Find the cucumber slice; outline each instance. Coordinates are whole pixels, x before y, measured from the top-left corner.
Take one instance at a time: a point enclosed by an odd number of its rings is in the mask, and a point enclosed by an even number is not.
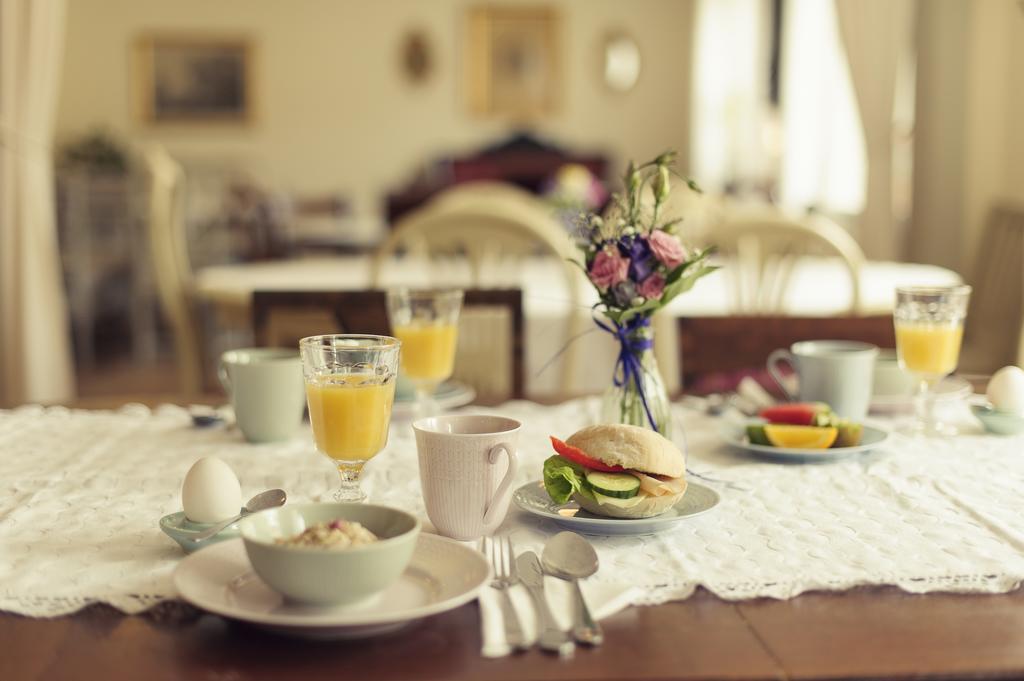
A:
[[[628,499],[639,495],[640,481],[636,476],[626,473],[610,473],[591,471],[586,474],[586,479],[596,493],[615,498]]]

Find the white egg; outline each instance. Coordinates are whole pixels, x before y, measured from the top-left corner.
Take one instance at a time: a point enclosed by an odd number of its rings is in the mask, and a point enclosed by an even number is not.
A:
[[[206,457],[196,461],[185,476],[181,490],[182,504],[186,517],[193,522],[210,523],[227,519],[239,513],[242,503],[239,480],[231,468],[222,460],[216,457]]]
[[[1016,366],[1007,366],[996,372],[989,381],[986,393],[988,400],[997,411],[1024,416],[1024,370]]]

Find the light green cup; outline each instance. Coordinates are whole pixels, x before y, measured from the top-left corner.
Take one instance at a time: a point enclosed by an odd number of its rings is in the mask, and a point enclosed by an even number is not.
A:
[[[221,355],[218,373],[221,382],[233,405],[237,424],[247,440],[258,443],[285,440],[294,435],[302,421],[306,400],[301,361],[297,350],[269,348],[245,348],[227,351]]]
[[[420,521],[409,513],[389,507],[360,503],[323,503],[291,505],[255,513],[239,522],[239,529],[253,570],[269,586],[289,599],[302,603],[325,605],[354,604],[369,600],[395,582],[405,570],[412,557],[421,527]],[[330,549],[281,545],[275,543],[275,539],[295,537],[312,524],[341,519],[358,522],[376,535],[381,541],[348,549]]]

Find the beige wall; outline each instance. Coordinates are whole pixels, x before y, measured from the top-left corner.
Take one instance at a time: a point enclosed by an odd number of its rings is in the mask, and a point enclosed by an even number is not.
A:
[[[918,43],[919,47],[915,172],[914,224],[909,251],[913,259],[952,267],[970,276],[976,257],[976,247],[991,205],[999,199],[1024,200],[1024,82],[1024,13],[1016,0],[930,0],[919,3]]]
[[[461,50],[465,11],[474,3],[467,0],[173,0],[69,0],[65,59],[58,123],[59,140],[101,125],[133,141],[159,140],[186,162],[239,164],[277,187],[302,192],[340,191],[353,196],[361,214],[373,214],[386,190],[405,183],[421,163],[441,153],[472,149],[507,132],[502,123],[471,118],[463,101]],[[561,11],[564,87],[562,111],[535,127],[539,133],[576,149],[607,152],[617,158],[652,156],[669,145],[688,158],[687,144],[692,2],[688,0],[561,0],[548,3]],[[257,122],[249,127],[200,126],[169,128],[145,127],[134,117],[130,57],[133,41],[148,29],[240,33],[252,36],[257,46]],[[637,87],[626,96],[611,95],[600,81],[599,46],[603,34],[612,29],[624,29],[639,41],[645,66]],[[419,88],[405,83],[398,67],[400,39],[411,27],[424,27],[433,39],[435,66],[431,80]]]

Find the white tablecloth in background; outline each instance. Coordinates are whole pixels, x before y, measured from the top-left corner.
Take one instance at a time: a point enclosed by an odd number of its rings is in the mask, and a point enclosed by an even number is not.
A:
[[[597,392],[608,386],[617,349],[609,334],[591,332],[576,341],[577,356],[586,358],[586,371],[577,371],[578,386],[561,386],[558,359],[541,371],[565,344],[569,324],[570,298],[561,263],[551,259],[540,258],[498,266],[482,274],[481,286],[514,286],[523,289],[526,342],[526,394],[536,396]],[[371,285],[370,265],[367,257],[347,256],[218,266],[201,269],[196,276],[196,294],[207,302],[248,305],[254,290],[364,289]],[[807,257],[795,266],[785,310],[792,315],[823,316],[842,314],[849,309],[852,291],[848,273],[837,259]],[[886,314],[892,312],[897,285],[944,285],[960,283],[960,276],[950,270],[928,265],[887,262],[868,262],[861,271],[862,308],[865,314]],[[384,270],[381,278],[390,285],[466,285],[471,279],[467,265],[458,261],[432,265],[421,262],[390,263]],[[724,315],[730,310],[728,287],[724,276],[713,274],[699,281],[693,290],[677,298],[663,313],[667,318]],[[659,363],[669,391],[675,391],[679,384],[674,324],[665,319],[658,326]],[[579,312],[587,317],[591,305],[598,300],[596,292],[584,281],[584,304]]]
[[[840,590],[859,585],[896,585],[909,591],[1005,592],[1016,587],[1024,576],[1024,524],[1020,512],[1024,475],[1024,436],[1011,438],[973,435],[947,440],[912,441],[895,435],[878,453],[822,465],[773,464],[748,457],[720,443],[713,419],[683,410],[692,470],[733,482],[744,489],[720,487],[723,502],[712,511],[654,536],[593,538],[603,566],[594,578],[610,585],[636,585],[632,601],[640,605],[688,597],[699,584],[725,599],[788,598],[808,590]],[[179,486],[186,471],[198,457],[216,455],[227,461],[241,477],[244,499],[265,488],[282,487],[293,501],[309,500],[334,484],[334,473],[328,461],[315,456],[308,433],[282,444],[248,445],[236,430],[192,428],[186,411],[172,406],[152,411],[136,406],[116,412],[73,412],[58,408],[27,407],[0,413],[0,609],[32,616],[56,616],[99,601],[133,613],[175,595],[169,576],[183,553],[157,529],[159,517],[180,509]],[[582,399],[551,408],[518,401],[492,411],[522,420],[519,484],[539,479],[542,460],[549,455],[548,434],[567,435],[591,420],[597,401]],[[414,441],[408,422],[394,422],[389,447],[367,466],[365,485],[372,500],[423,514]],[[561,527],[512,508],[500,531],[512,535],[519,551],[539,549]]]

